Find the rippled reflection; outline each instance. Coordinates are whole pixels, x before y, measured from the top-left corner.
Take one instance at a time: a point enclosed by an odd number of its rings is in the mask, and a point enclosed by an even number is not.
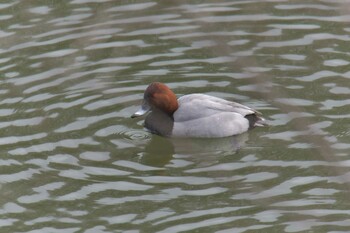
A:
[[[0,82],[0,145],[1,151],[0,166],[1,213],[0,232],[248,232],[348,232],[350,228],[348,207],[349,153],[349,70],[349,9],[347,1],[260,1],[174,2],[148,1],[140,3],[103,0],[73,0],[64,2],[48,1],[8,1],[0,4],[1,41],[0,60],[2,78]],[[263,112],[269,122],[269,127],[256,129],[240,136],[218,139],[172,139],[150,134],[143,127],[143,119],[129,119],[141,101],[144,89],[153,81],[162,81],[171,87],[179,96],[191,93],[205,93],[246,104]]]

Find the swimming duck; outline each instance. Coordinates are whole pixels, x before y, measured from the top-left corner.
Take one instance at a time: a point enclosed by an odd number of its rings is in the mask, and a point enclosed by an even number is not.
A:
[[[190,137],[213,138],[224,137],[241,134],[257,126],[262,126],[266,125],[265,119],[261,117],[261,113],[247,106],[234,102],[229,101],[216,97],[204,94],[191,94],[185,95],[177,99],[176,96],[170,88],[164,84],[159,82],[154,82],[149,85],[145,91],[143,101],[140,109],[131,116],[132,118],[141,116],[150,111],[145,120],[145,127],[153,133],[168,137]]]

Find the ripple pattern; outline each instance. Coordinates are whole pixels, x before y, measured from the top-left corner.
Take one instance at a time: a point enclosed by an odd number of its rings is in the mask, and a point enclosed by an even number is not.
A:
[[[174,2],[148,1],[141,3],[104,0],[74,0],[63,2],[14,1],[0,4],[1,41],[0,56],[1,73],[0,86],[0,165],[1,213],[0,232],[86,232],[221,232],[350,232],[350,207],[348,203],[350,171],[349,142],[349,64],[348,53],[350,11],[345,1],[226,1]],[[143,120],[129,118],[141,101],[143,91],[152,80],[165,82],[180,95],[195,92],[201,92],[244,103],[261,111],[269,119],[270,127],[256,130],[233,138],[206,140],[187,140],[162,138],[151,134],[143,129]]]

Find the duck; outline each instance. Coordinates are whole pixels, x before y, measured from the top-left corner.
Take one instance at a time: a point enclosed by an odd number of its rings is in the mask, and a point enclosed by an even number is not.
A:
[[[230,101],[217,97],[205,94],[197,93],[184,95],[179,98],[177,98],[173,91],[166,85],[160,82],[152,82],[146,89],[143,96],[143,100],[140,109],[135,112],[130,118],[135,118],[147,114],[144,125],[151,133],[160,135],[165,137],[184,138],[192,137],[195,138],[221,138],[241,134],[258,126],[263,126],[268,125],[260,112],[242,104]]]

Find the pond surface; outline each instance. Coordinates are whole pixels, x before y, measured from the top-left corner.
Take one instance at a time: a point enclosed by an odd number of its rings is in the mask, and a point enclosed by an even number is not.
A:
[[[0,76],[0,155],[0,232],[84,232],[89,233],[122,232],[350,232],[350,129],[350,81],[350,49],[350,2],[329,0],[311,1],[173,1],[117,1],[107,0],[29,1],[5,1],[0,4]],[[246,104],[262,112],[269,122],[269,127],[255,129],[239,136],[220,139],[168,139],[150,134],[143,127],[143,118],[130,119],[142,100],[144,88],[153,81],[165,82],[179,96],[191,93],[205,93]]]

